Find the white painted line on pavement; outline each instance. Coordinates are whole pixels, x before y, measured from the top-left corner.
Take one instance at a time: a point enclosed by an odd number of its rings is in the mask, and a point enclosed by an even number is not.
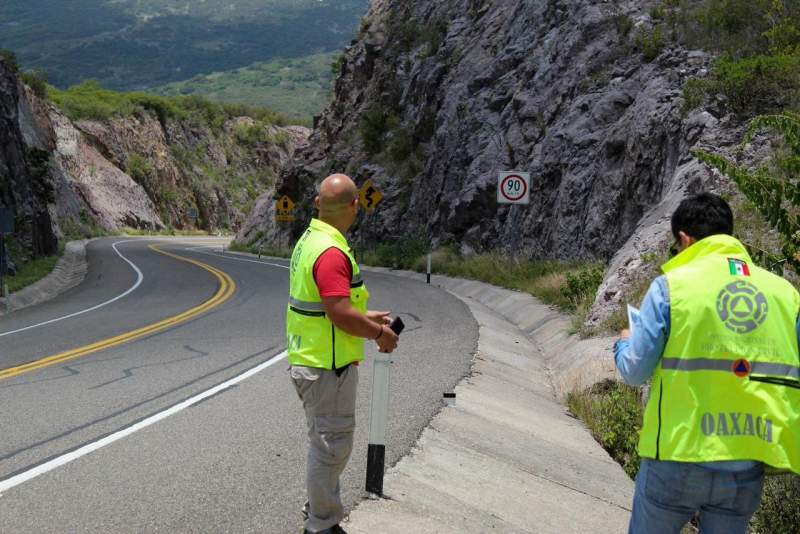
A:
[[[244,372],[239,375],[143,420],[94,442],[90,443],[70,452],[39,465],[5,480],[0,481],[0,494],[12,488],[102,448],[196,404],[250,377],[279,362],[287,356],[288,352],[284,351],[263,363]]]
[[[112,247],[117,254],[134,269],[137,274],[137,280],[130,288],[123,293],[109,300],[97,305],[84,310],[36,324],[6,332],[0,333],[0,337],[4,337],[10,335],[40,327],[88,313],[113,303],[125,297],[137,289],[141,284],[144,278],[140,269],[133,263],[119,252],[117,245],[123,243],[128,242],[133,240],[126,240],[113,243]]]
[[[215,250],[209,247],[194,247],[186,249],[188,250],[197,252],[203,254],[217,257],[234,261],[246,262],[277,267],[285,269],[289,269],[289,266],[278,264],[266,262],[258,260],[254,260],[241,258],[235,258],[228,256],[220,254],[216,254],[206,251],[209,250]]]

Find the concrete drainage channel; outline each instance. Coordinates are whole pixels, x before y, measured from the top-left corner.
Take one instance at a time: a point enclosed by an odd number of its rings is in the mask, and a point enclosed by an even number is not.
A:
[[[388,499],[364,501],[353,510],[345,526],[349,533],[454,533],[463,531],[517,533],[549,532],[572,533],[617,533],[627,530],[634,483],[598,444],[580,422],[567,415],[560,398],[573,389],[586,387],[614,373],[610,338],[582,340],[568,334],[570,320],[527,294],[498,288],[480,282],[433,276],[432,283],[453,293],[467,304],[480,326],[478,350],[471,375],[456,387],[457,404],[443,408],[423,433],[412,453],[387,472],[384,488]],[[372,271],[418,279],[424,283],[426,275],[379,268],[364,268]]]
[[[10,295],[8,299],[0,298],[0,316],[7,311],[14,311],[47,301],[80,284],[87,273],[86,246],[90,240],[69,241],[65,246],[64,252],[51,273],[42,279]]]

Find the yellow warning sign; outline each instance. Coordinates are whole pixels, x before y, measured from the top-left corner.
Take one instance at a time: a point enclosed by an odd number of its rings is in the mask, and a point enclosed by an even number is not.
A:
[[[276,214],[275,219],[279,222],[292,222],[296,219],[293,213],[295,209],[295,204],[288,196],[284,195],[276,204]]]
[[[362,187],[360,191],[360,202],[363,208],[370,212],[375,210],[378,205],[383,200],[383,196],[371,180],[368,180]]]

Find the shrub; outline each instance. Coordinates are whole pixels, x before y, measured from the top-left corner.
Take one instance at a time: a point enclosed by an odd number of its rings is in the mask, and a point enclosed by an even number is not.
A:
[[[705,101],[707,93],[709,89],[709,84],[707,80],[703,79],[690,79],[685,84],[683,90],[683,102],[681,108],[681,113],[685,116],[691,111],[701,106]]]
[[[0,49],[0,59],[4,60],[12,72],[18,72],[20,67],[15,53],[13,51],[6,49]]]
[[[233,137],[238,144],[251,147],[263,143],[267,140],[267,136],[265,128],[263,124],[256,123],[251,125],[245,124],[239,124],[234,128]]]
[[[751,521],[751,529],[758,533],[788,533],[796,532],[800,521],[800,476],[794,475],[788,475],[770,476],[766,478],[760,507]]]
[[[385,136],[389,128],[389,117],[386,109],[381,103],[373,103],[362,116],[359,125],[359,131],[367,154],[373,155],[379,153],[383,150]]]
[[[636,38],[636,46],[642,53],[646,61],[652,61],[660,55],[666,44],[664,36],[664,31],[662,25],[658,25],[650,30],[641,29]]]
[[[713,89],[718,93],[724,95],[731,110],[740,113],[752,111],[765,111],[773,109],[781,109],[787,105],[797,102],[800,89],[800,55],[760,55],[753,57],[734,61],[730,56],[721,58],[714,64],[713,81]]]
[[[623,13],[619,13],[612,18],[614,25],[618,33],[621,38],[627,38],[633,28],[634,24],[632,18],[628,15]]]
[[[47,72],[38,68],[37,70],[27,71],[21,75],[22,81],[31,88],[35,95],[42,99],[47,99]]]
[[[570,303],[572,309],[577,309],[580,304],[588,299],[593,299],[597,292],[598,288],[604,279],[605,271],[601,266],[594,266],[593,267],[585,268],[575,272],[567,272],[565,276],[565,285],[561,290],[563,295]]]
[[[346,62],[346,56],[342,53],[332,62],[331,67],[331,72],[334,77],[338,77],[341,73],[343,67]]]
[[[641,390],[613,380],[604,380],[586,391],[569,393],[567,397],[567,404],[571,412],[585,423],[595,438],[622,467],[631,478],[635,478],[640,466],[640,458],[637,452],[637,447],[643,420],[643,414]]]
[[[800,272],[800,179],[797,174],[800,167],[800,114],[787,112],[780,115],[760,116],[753,120],[744,141],[748,143],[757,132],[766,129],[781,134],[786,144],[785,153],[776,153],[770,166],[763,166],[756,171],[752,172],[721,156],[701,151],[697,153],[699,159],[714,167],[732,179],[747,198],[777,231],[781,238],[784,259],[772,267],[779,271],[785,262],[796,272]]]

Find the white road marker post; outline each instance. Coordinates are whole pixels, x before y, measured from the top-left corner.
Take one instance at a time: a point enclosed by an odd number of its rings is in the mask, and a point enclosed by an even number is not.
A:
[[[427,256],[427,284],[431,283],[431,256],[430,252]]]
[[[4,312],[7,316],[10,310],[10,305],[8,297],[8,291],[5,274],[6,269],[5,254],[5,236],[3,232],[0,232],[0,296],[2,296],[4,300]]]
[[[391,362],[389,354],[379,353],[374,360],[372,398],[368,452],[366,482],[366,491],[379,496],[383,496],[383,484],[385,465],[385,443],[389,398],[390,366]]]

